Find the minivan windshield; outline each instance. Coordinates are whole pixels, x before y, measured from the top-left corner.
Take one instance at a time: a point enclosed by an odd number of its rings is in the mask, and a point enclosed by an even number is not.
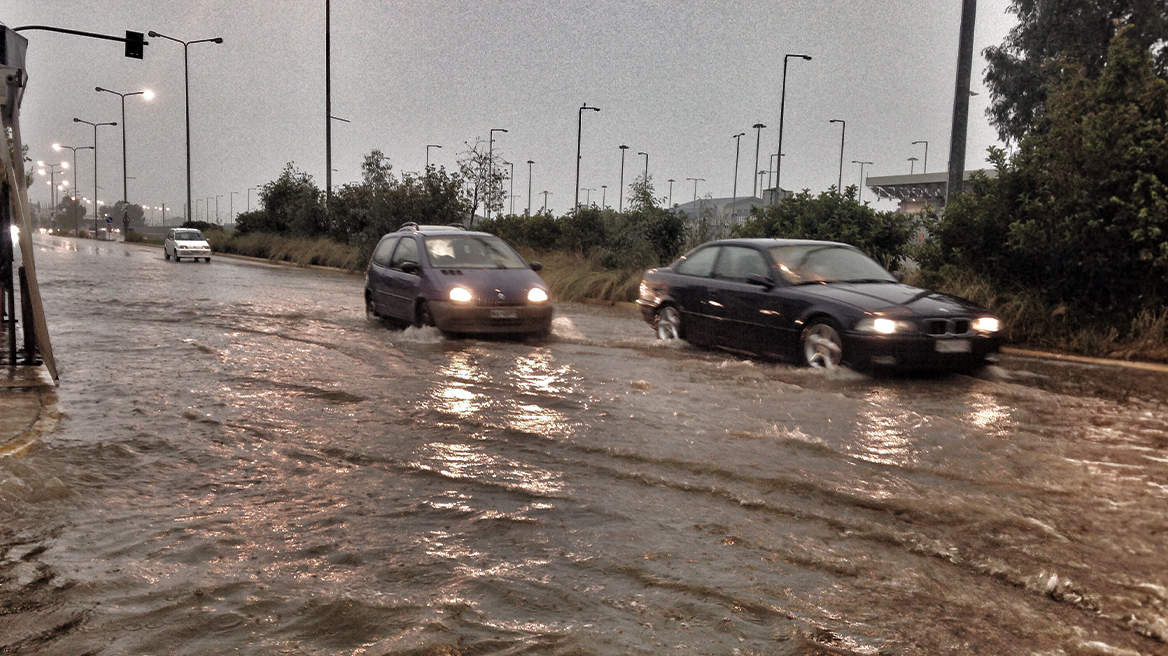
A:
[[[843,246],[812,244],[773,246],[769,250],[783,276],[793,284],[829,283],[840,282],[896,282],[895,277],[877,263],[857,250]]]
[[[515,269],[527,268],[527,265],[518,254],[499,238],[480,235],[450,235],[425,237],[425,246],[431,265],[436,268],[482,268]]]

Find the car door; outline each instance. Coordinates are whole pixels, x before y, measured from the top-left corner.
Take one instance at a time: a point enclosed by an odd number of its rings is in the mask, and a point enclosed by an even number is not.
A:
[[[372,255],[367,273],[367,281],[366,285],[373,303],[375,312],[382,314],[386,313],[389,305],[386,272],[389,266],[393,250],[398,241],[398,237],[386,237],[376,246]]]
[[[693,343],[712,343],[716,338],[716,326],[721,314],[719,304],[712,298],[711,275],[721,247],[716,245],[699,248],[676,265],[673,270],[677,276],[672,295],[677,303],[681,316],[686,338]]]
[[[716,328],[718,343],[726,347],[758,352],[767,352],[764,348],[775,310],[769,293],[774,283],[774,277],[769,261],[762,252],[752,247],[740,245],[725,245],[722,249],[714,268],[711,283],[710,302],[716,305],[719,315]]]
[[[410,322],[414,320],[414,302],[417,297],[420,279],[418,266],[419,260],[419,251],[416,239],[413,235],[406,235],[400,239],[393,251],[389,267],[384,270],[385,306],[387,314],[402,321]]]
[[[174,254],[174,236],[175,230],[170,228],[167,233],[166,237],[164,241],[164,254],[169,256]]]

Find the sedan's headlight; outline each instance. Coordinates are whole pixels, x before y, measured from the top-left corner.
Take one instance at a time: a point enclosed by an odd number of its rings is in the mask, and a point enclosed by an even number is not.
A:
[[[888,335],[913,332],[915,329],[912,323],[905,321],[901,321],[890,319],[886,317],[867,317],[859,321],[855,326],[855,330],[859,332],[884,335]]]
[[[469,303],[473,298],[473,294],[468,289],[461,287],[455,287],[450,290],[449,295],[450,300],[456,303]]]
[[[995,317],[979,317],[972,322],[972,329],[978,332],[991,333],[999,331],[1000,327],[1000,321]]]
[[[529,290],[527,298],[529,302],[538,304],[546,302],[548,298],[547,292],[542,289],[537,287]]]

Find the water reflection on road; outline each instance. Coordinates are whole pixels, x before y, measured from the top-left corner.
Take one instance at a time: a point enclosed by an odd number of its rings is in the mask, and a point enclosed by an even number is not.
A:
[[[49,238],[38,247],[38,269],[62,374],[63,425],[29,456],[0,463],[0,653],[564,653],[822,654],[935,653],[1168,653],[1168,503],[1168,393],[1159,376],[1011,357],[983,377],[873,378],[845,371],[827,373],[659,343],[647,327],[624,310],[564,305],[548,341],[445,340],[434,330],[394,331],[364,319],[360,277],[229,260],[175,264],[150,247]]]

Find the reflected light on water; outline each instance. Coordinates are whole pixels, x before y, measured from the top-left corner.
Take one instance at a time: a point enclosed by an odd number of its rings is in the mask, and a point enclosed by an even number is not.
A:
[[[969,411],[965,416],[970,423],[979,428],[997,433],[1003,433],[1009,429],[1011,417],[1010,408],[997,402],[993,396],[983,393],[972,393],[968,403]]]
[[[912,432],[921,427],[924,421],[919,415],[905,409],[894,390],[871,390],[865,397],[865,405],[857,418],[855,447],[853,453],[861,459],[878,464],[905,466],[918,462],[919,457],[910,439]]]
[[[495,485],[522,490],[533,495],[553,495],[562,491],[564,484],[560,474],[522,462],[487,453],[481,446],[462,443],[444,443],[432,442],[419,454],[423,461],[418,464],[421,468],[437,472],[450,478],[476,481],[488,485]]]

